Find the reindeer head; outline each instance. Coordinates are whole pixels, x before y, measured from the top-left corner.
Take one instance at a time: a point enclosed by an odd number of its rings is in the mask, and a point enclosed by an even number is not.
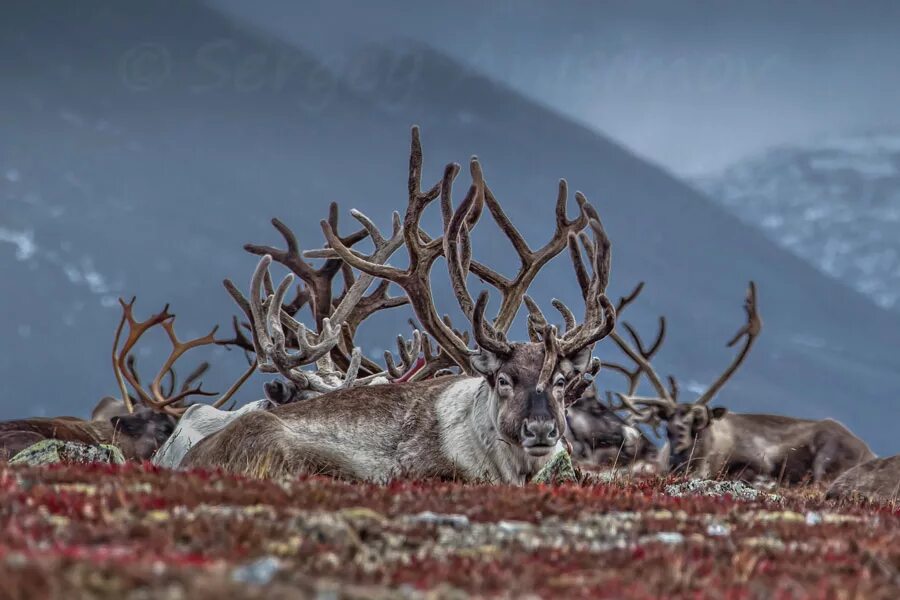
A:
[[[303,389],[290,380],[277,379],[264,383],[264,393],[266,398],[273,407],[280,406],[304,399],[310,394],[309,390]]]
[[[621,402],[619,408],[629,409],[638,421],[650,422],[655,425],[664,420],[672,457],[671,463],[675,468],[684,465],[693,451],[696,440],[716,419],[720,419],[728,413],[723,407],[708,407],[709,403],[733,375],[744,361],[761,330],[762,322],[757,309],[756,285],[750,281],[744,305],[747,318],[746,323],[728,343],[728,347],[734,346],[743,339],[743,343],[737,354],[722,374],[693,402],[678,402],[678,389],[674,377],[670,377],[668,390],[649,362],[660,346],[665,333],[665,320],[661,319],[660,335],[650,348],[646,348],[635,330],[627,324],[622,324],[634,342],[634,348],[615,331],[610,336],[622,351],[636,363],[636,369],[631,371],[619,366],[614,367],[630,379],[629,392],[617,394]],[[646,375],[658,396],[649,398],[634,396],[641,373]],[[626,306],[640,293],[641,285],[634,292],[619,303],[619,311]]]
[[[110,420],[118,437],[123,438],[129,438],[134,446],[136,456],[142,460],[150,459],[153,455],[172,434],[175,427],[176,421],[173,416],[144,406],[137,406],[133,414],[114,416]]]
[[[544,344],[529,343],[525,344],[510,344],[509,351],[501,354],[482,348],[471,360],[472,368],[483,376],[492,390],[492,411],[498,433],[511,444],[520,445],[531,455],[541,456],[550,452],[559,440],[566,428],[565,417],[565,390],[569,379],[586,371],[591,361],[590,348],[571,358],[561,356],[556,353],[549,356]]]
[[[673,410],[656,407],[657,416],[666,421],[666,427],[667,435],[673,455],[677,456],[690,452],[698,436],[711,425],[714,419],[722,418],[727,413],[727,409],[722,407],[709,407],[704,404],[679,403]]]
[[[656,452],[656,447],[639,428],[620,415],[609,406],[600,402],[594,385],[588,385],[569,405],[567,413],[567,429],[566,436],[573,444],[574,456],[582,460],[600,465],[612,464],[627,465],[635,461],[652,459]]]

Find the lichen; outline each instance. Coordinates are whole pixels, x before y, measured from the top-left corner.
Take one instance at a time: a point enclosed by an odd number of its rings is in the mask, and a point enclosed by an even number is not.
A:
[[[561,450],[554,455],[542,469],[532,478],[532,482],[538,484],[550,484],[577,483],[578,479],[571,457],[567,451]]]
[[[44,465],[62,463],[102,463],[122,465],[126,462],[120,449],[110,444],[90,445],[74,442],[49,439],[37,443],[19,452],[9,461],[9,465]]]

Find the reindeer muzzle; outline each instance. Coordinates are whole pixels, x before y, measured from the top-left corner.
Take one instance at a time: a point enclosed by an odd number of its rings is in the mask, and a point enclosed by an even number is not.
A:
[[[520,434],[523,448],[530,454],[534,456],[543,456],[550,453],[554,448],[560,438],[560,432],[553,420],[542,418],[535,419],[531,418],[527,418],[523,422]]]

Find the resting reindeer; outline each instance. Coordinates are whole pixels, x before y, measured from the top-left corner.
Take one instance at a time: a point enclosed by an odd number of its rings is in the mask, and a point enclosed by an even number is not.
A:
[[[620,411],[611,400],[610,391],[606,392],[606,404],[600,402],[595,385],[575,382],[569,392],[578,399],[569,406],[567,414],[567,437],[573,445],[573,458],[585,463],[607,467],[624,468],[637,473],[658,473],[667,471],[667,458],[633,421],[631,411]],[[626,323],[622,324],[634,341],[637,350],[648,362],[661,347],[666,333],[666,323],[664,318],[660,318],[660,326],[655,341],[647,348],[636,331]],[[620,373],[627,378],[629,385],[627,395],[634,395],[642,375],[640,366],[631,370],[614,363],[604,363],[604,368]],[[537,306],[527,296],[525,300],[530,312],[529,324],[532,328],[544,325],[547,321]],[[616,307],[617,320],[621,318],[622,311],[639,295],[643,287],[641,282],[630,295],[621,299]]]
[[[657,472],[661,469],[658,464],[658,449],[648,437],[638,428],[607,405],[600,402],[592,386],[588,391],[568,407],[566,420],[567,426],[566,437],[572,445],[572,458],[582,463],[604,467],[622,468],[638,472]]]
[[[889,457],[872,459],[862,463],[846,471],[831,483],[826,493],[826,499],[845,499],[864,498],[878,502],[889,503],[900,501],[900,454]]]
[[[214,332],[200,338],[183,342],[178,339],[174,330],[174,316],[168,312],[168,308],[144,321],[136,321],[133,315],[134,298],[129,303],[119,300],[124,312],[115,334],[112,358],[114,374],[122,392],[122,398],[105,397],[96,406],[89,421],[72,417],[40,418],[23,419],[0,423],[0,457],[10,458],[23,449],[42,440],[52,439],[90,444],[112,444],[118,446],[127,460],[148,460],[173,432],[177,417],[187,409],[179,405],[191,395],[212,395],[193,385],[209,366],[205,362],[188,377],[177,393],[174,363],[190,349],[215,343]],[[173,349],[148,390],[142,386],[131,352],[142,335],[155,326],[161,326],[169,336]],[[213,406],[220,406],[226,402],[255,369],[249,369]],[[127,323],[129,331],[124,344],[119,348],[122,332]],[[133,394],[126,389],[126,381],[132,386]]]
[[[678,402],[674,379],[670,379],[670,390],[665,386],[650,364],[640,353],[635,351],[616,333],[610,336],[641,369],[659,396],[655,398],[636,397],[630,394],[618,394],[623,406],[633,410],[639,420],[648,421],[664,420],[671,454],[669,464],[672,471],[687,471],[699,477],[714,477],[720,475],[750,479],[758,477],[774,479],[781,483],[794,484],[806,481],[823,482],[833,479],[846,470],[875,456],[865,444],[842,425],[832,419],[808,420],[777,415],[729,413],[725,408],[707,406],[744,361],[761,330],[762,323],[757,310],[756,286],[751,281],[745,303],[747,322],[727,345],[733,346],[743,339],[743,344],[735,357],[726,369],[694,403]]]
[[[0,423],[0,459],[9,459],[26,448],[41,441],[51,439],[94,445],[99,444],[112,444],[119,448],[126,459],[140,461],[148,459],[170,435],[174,428],[174,419],[170,416],[145,407],[139,407],[134,414],[115,416],[106,421],[91,421],[68,417],[20,419]]]
[[[253,475],[283,476],[303,472],[319,472],[347,478],[381,482],[400,477],[439,477],[521,484],[537,472],[562,445],[564,391],[568,380],[589,368],[593,344],[607,335],[614,326],[615,310],[604,294],[609,272],[608,242],[594,211],[578,193],[581,215],[573,221],[566,217],[566,184],[561,181],[557,207],[557,230],[551,241],[538,251],[532,250],[510,222],[483,180],[477,160],[471,162],[473,182],[463,203],[454,211],[451,204],[451,187],[460,167],[449,165],[440,184],[421,192],[421,147],[414,127],[410,162],[409,201],[402,232],[410,260],[407,270],[381,264],[347,248],[326,222],[322,226],[331,252],[364,274],[398,284],[407,296],[424,329],[465,374],[369,387],[347,388],[267,412],[249,413],[190,449],[181,466],[217,468]],[[505,336],[526,290],[542,266],[560,252],[589,222],[595,236],[592,277],[582,287],[586,304],[585,321],[560,335],[554,326],[544,326],[539,343],[509,343]],[[309,361],[313,355],[326,352],[319,344],[304,344],[299,357],[284,352],[285,336],[278,308],[291,278],[286,279],[267,300],[269,309],[264,316],[259,292],[270,260],[264,256],[252,279],[250,304],[258,355],[292,377],[304,376],[290,365]],[[521,268],[511,280],[471,258],[470,234],[485,205],[520,255]],[[460,333],[438,315],[431,292],[430,271],[437,258],[445,257],[459,306],[471,324],[478,350],[470,350]],[[501,310],[493,323],[486,322],[487,291],[474,302],[468,291],[467,276],[471,272],[502,292]],[[419,228],[421,213],[440,194],[444,228],[443,235],[433,239]],[[435,374],[440,353],[429,367],[418,373]],[[320,329],[326,333],[330,323],[324,322]],[[301,325],[298,338],[307,334]]]
[[[178,467],[190,448],[249,412],[268,410],[294,402],[307,400],[327,392],[372,382],[388,381],[377,373],[365,378],[356,378],[361,368],[362,357],[358,349],[351,350],[345,372],[336,367],[331,352],[337,349],[342,325],[349,323],[357,325],[377,310],[399,306],[399,302],[385,295],[386,286],[368,296],[363,296],[373,279],[369,277],[345,281],[346,289],[334,304],[314,304],[311,308],[316,321],[327,324],[324,334],[317,342],[324,353],[307,352],[308,363],[295,360],[292,369],[285,371],[290,379],[277,379],[264,384],[265,399],[249,403],[235,410],[228,411],[205,405],[194,405],[185,412],[173,433],[152,460],[155,465],[171,468]],[[320,286],[332,287],[331,278],[339,271],[331,270],[328,276],[308,276],[294,301],[281,305],[281,319],[292,332],[298,333],[300,326],[292,317],[312,298],[321,298]],[[289,228],[276,221],[278,227],[287,240],[288,250],[281,258],[282,263],[301,273],[316,273],[315,269],[300,257],[295,238]],[[389,240],[373,236],[378,260],[383,262],[399,247],[401,240],[399,214],[396,219],[394,236]],[[237,289],[232,282],[225,280],[226,288],[252,322],[254,315],[248,300]],[[241,327],[235,318],[235,345],[255,349],[252,342],[245,341]],[[296,368],[314,362],[316,371],[299,375]],[[258,365],[263,372],[273,371],[275,365],[263,358]],[[358,213],[354,214],[367,226],[371,221]],[[264,279],[257,282],[271,289],[271,284]],[[331,223],[336,226],[336,216],[332,208]],[[412,350],[403,344],[400,351]],[[300,348],[307,347],[305,336]],[[252,252],[257,246],[247,246]],[[395,368],[392,361],[388,367]],[[341,259],[328,259],[333,262]]]

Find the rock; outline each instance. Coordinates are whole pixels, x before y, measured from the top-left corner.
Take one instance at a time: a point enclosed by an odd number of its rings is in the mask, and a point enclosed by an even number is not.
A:
[[[532,483],[544,484],[578,483],[579,480],[576,473],[569,453],[562,449],[554,455],[548,462],[532,479]]]
[[[725,481],[692,479],[685,482],[666,486],[665,492],[670,495],[678,497],[695,495],[710,496],[720,496],[729,495],[734,498],[747,501],[766,500],[778,501],[782,498],[775,494],[771,494],[760,491],[740,481]]]
[[[238,567],[233,571],[231,577],[233,581],[259,586],[266,585],[271,582],[273,578],[280,568],[280,562],[276,557],[268,556]]]
[[[408,518],[414,522],[418,522],[432,524],[439,526],[448,526],[459,529],[464,528],[469,526],[470,522],[467,516],[458,514],[443,514],[426,511]]]
[[[89,445],[76,442],[69,442],[51,439],[39,442],[23,450],[17,454],[9,461],[9,465],[29,465],[33,466],[60,463],[86,463],[99,462],[113,464],[125,464],[125,459],[120,449],[112,445],[105,444],[97,445]]]

